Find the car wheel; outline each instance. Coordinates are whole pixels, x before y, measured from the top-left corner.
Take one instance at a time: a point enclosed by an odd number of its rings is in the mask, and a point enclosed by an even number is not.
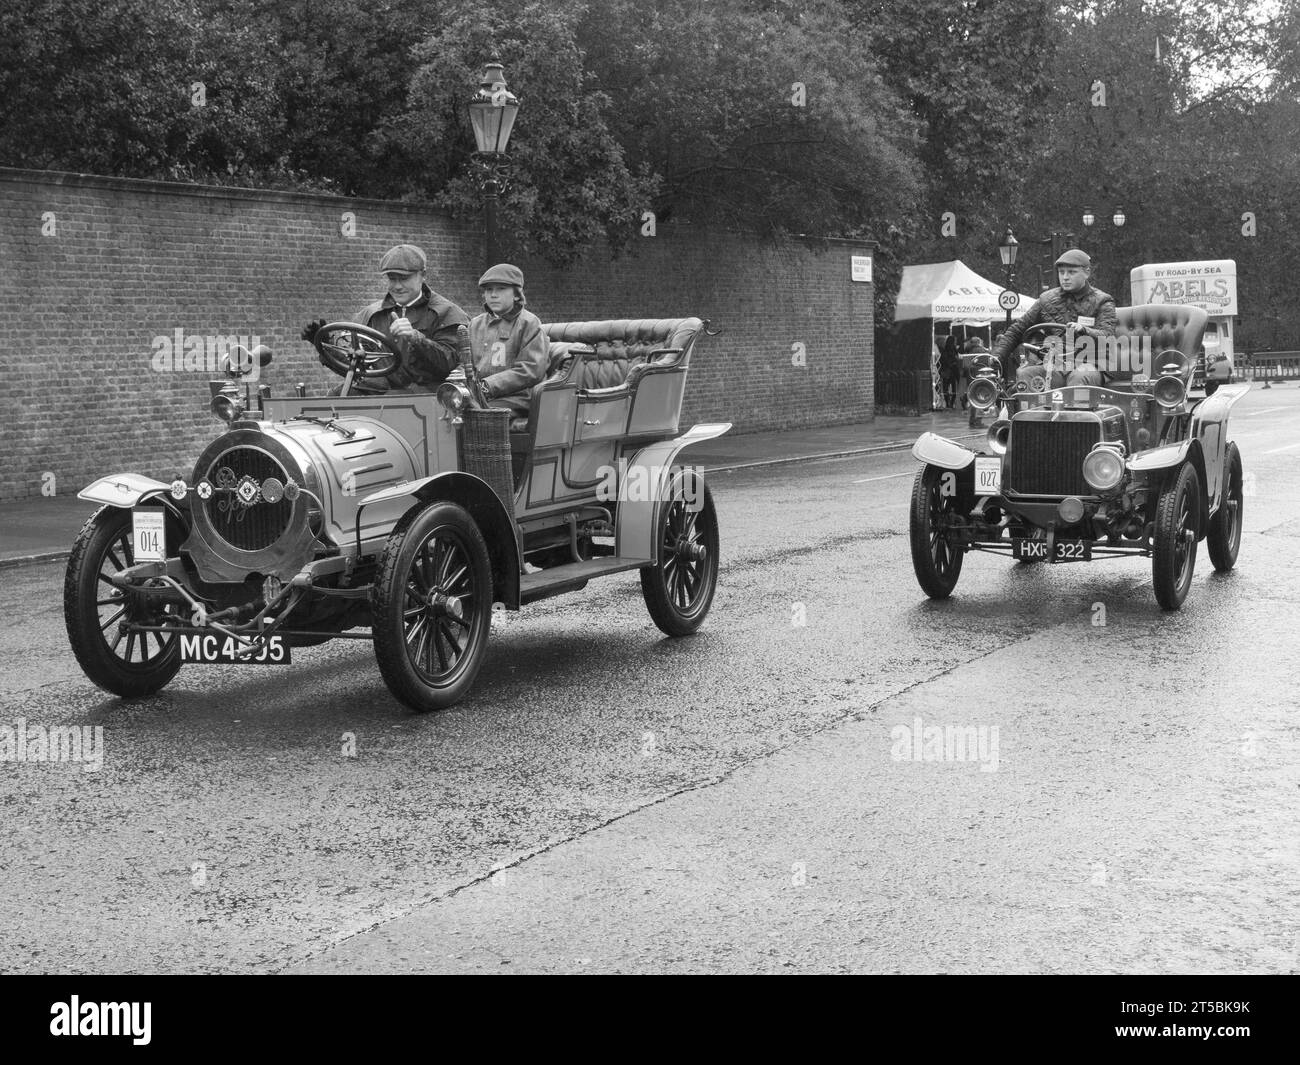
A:
[[[109,576],[134,564],[131,511],[105,505],[85,522],[74,543],[65,573],[64,592],[65,623],[73,653],[88,678],[101,688],[123,697],[142,697],[162,689],[180,669],[180,641],[176,634],[126,632],[122,626],[129,621],[147,624],[165,624],[172,616],[167,605],[150,603],[142,594],[123,591],[112,584]]]
[[[642,592],[650,616],[659,629],[670,636],[685,636],[699,628],[709,611],[716,587],[719,567],[719,529],[711,494],[701,475],[689,468],[672,471],[669,493],[660,508],[656,538],[659,549],[659,561],[640,570]]]
[[[1232,569],[1238,556],[1242,530],[1244,496],[1242,464],[1239,449],[1235,443],[1229,443],[1225,456],[1224,491],[1222,503],[1215,515],[1210,521],[1207,536],[1207,548],[1212,563],[1217,572],[1225,572]]]
[[[1207,398],[1213,395],[1219,389],[1220,382],[1216,381],[1206,381],[1205,388],[1205,394]]]
[[[945,518],[957,512],[957,496],[943,494],[943,475],[953,472],[927,463],[916,475],[911,500],[909,528],[912,559],[915,573],[922,590],[931,598],[944,599],[951,595],[961,571],[964,553],[952,544],[945,530]]]
[[[450,707],[469,693],[484,660],[490,627],[493,586],[487,548],[480,531],[465,509],[455,503],[437,502],[407,514],[390,535],[372,590],[374,652],[381,672],[392,694],[417,712]]]
[[[1195,470],[1190,463],[1184,463],[1177,473],[1165,485],[1158,496],[1153,546],[1153,579],[1155,595],[1160,606],[1169,611],[1180,609],[1187,595],[1194,571],[1197,545],[1196,532],[1200,502],[1199,484]]]

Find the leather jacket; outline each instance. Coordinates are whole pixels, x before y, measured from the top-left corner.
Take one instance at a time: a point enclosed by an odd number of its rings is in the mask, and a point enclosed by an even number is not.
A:
[[[1025,314],[1011,324],[994,343],[993,352],[1005,367],[1007,357],[1018,346],[1025,331],[1032,325],[1052,322],[1064,325],[1075,323],[1081,317],[1094,319],[1091,326],[1078,328],[1078,333],[1094,336],[1114,336],[1118,325],[1114,298],[1105,292],[1088,285],[1078,292],[1066,293],[1060,286],[1044,292]]]
[[[388,388],[413,387],[422,390],[435,390],[458,365],[457,326],[469,324],[469,318],[461,308],[425,285],[419,298],[406,309],[406,317],[419,335],[411,337],[394,337],[389,330],[392,322],[401,316],[401,310],[390,295],[367,306],[357,320],[383,333],[402,357],[402,366],[388,378]],[[382,381],[367,382],[368,390],[383,390]]]

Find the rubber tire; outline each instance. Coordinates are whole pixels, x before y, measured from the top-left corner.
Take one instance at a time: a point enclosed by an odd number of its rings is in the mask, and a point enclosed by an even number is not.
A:
[[[115,653],[104,637],[96,602],[109,587],[100,583],[99,576],[111,548],[118,545],[126,565],[133,564],[130,510],[107,505],[102,507],[86,521],[75,539],[65,572],[64,591],[65,624],[73,653],[88,678],[99,687],[124,698],[139,698],[157,692],[173,679],[181,666],[179,636],[170,636],[168,645],[155,654],[151,662],[129,663]],[[147,633],[143,640],[146,649],[155,636]],[[130,649],[133,638],[127,638]]]
[[[1220,386],[1220,382],[1216,381],[1207,381],[1205,385],[1205,395],[1207,399],[1216,392]]]
[[[460,701],[470,692],[485,658],[492,611],[493,583],[488,551],[481,532],[466,510],[457,504],[443,501],[416,508],[403,517],[390,535],[376,575],[371,597],[375,655],[382,675],[393,696],[415,711],[424,712],[446,708]],[[421,675],[410,659],[404,615],[407,585],[417,552],[434,536],[456,545],[467,561],[468,594],[475,608],[466,630],[468,637],[462,655],[446,676],[431,680]]]
[[[696,631],[707,616],[715,593],[720,563],[718,521],[710,490],[700,474],[692,470],[679,468],[672,471],[667,498],[660,507],[655,532],[655,542],[658,546],[659,561],[640,570],[642,593],[648,611],[656,626],[667,635],[676,637],[688,635]],[[676,602],[675,590],[681,588],[687,578],[676,579],[681,561],[674,546],[683,528],[693,543],[703,546],[704,557],[686,565],[685,571],[698,573],[698,585],[683,607]],[[702,505],[692,521],[688,521],[685,486],[687,477],[695,479],[702,496]]]
[[[909,533],[913,566],[920,588],[932,599],[947,599],[958,582],[965,552],[955,551],[944,542],[943,558],[936,557],[940,541],[931,539],[936,535],[933,524],[935,500],[939,500],[939,510],[945,509],[940,492],[942,474],[950,471],[927,463],[918,472],[914,481],[910,507]]]
[[[1189,554],[1183,567],[1178,564],[1178,540],[1186,538],[1179,516],[1185,509],[1194,529],[1201,503],[1199,482],[1194,466],[1185,462],[1162,488],[1157,502],[1152,561],[1154,593],[1159,604],[1166,611],[1178,611],[1187,597],[1195,567],[1196,539],[1191,539],[1186,549]]]
[[[1243,475],[1240,451],[1235,443],[1229,443],[1225,456],[1224,485],[1224,497],[1221,505],[1209,524],[1206,541],[1210,559],[1216,571],[1226,572],[1232,569],[1238,556],[1241,538],[1244,502]],[[1229,502],[1235,503],[1235,508],[1229,509]]]

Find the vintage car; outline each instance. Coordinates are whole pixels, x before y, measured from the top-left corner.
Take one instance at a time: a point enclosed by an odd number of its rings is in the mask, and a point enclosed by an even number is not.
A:
[[[1199,541],[1205,540],[1214,569],[1227,572],[1236,563],[1242,530],[1243,478],[1240,450],[1226,439],[1229,408],[1249,388],[1248,384],[1223,385],[1212,397],[1194,402],[1187,396],[1194,356],[1200,346],[1207,313],[1195,306],[1145,305],[1118,309],[1119,329],[1106,351],[1134,358],[1128,365],[1110,363],[1101,386],[1053,386],[1049,373],[1042,376],[1043,391],[1004,386],[1001,368],[992,355],[968,387],[968,399],[979,411],[998,412],[981,450],[930,433],[922,434],[911,451],[922,463],[911,494],[910,542],[914,571],[923,591],[934,599],[948,598],[956,585],[967,551],[999,552],[1023,563],[1060,563],[1130,555],[1150,556],[1156,600],[1164,610],[1180,610],[1190,588]],[[1025,331],[1026,342],[1066,328],[1047,322]]]
[[[89,679],[119,696],[143,696],[164,687],[185,663],[289,664],[292,649],[340,637],[372,640],[380,671],[394,696],[418,711],[446,707],[467,695],[483,662],[494,602],[509,610],[583,587],[594,577],[638,569],[648,613],[662,631],[676,637],[695,631],[710,609],[719,572],[719,534],[714,505],[700,470],[682,464],[683,450],[728,431],[729,424],[698,425],[679,436],[678,423],[690,358],[706,323],[687,318],[549,324],[550,373],[533,389],[528,417],[486,405],[462,328],[460,370],[434,393],[399,390],[357,393],[359,382],[391,377],[401,358],[382,333],[348,321],[323,326],[313,340],[323,362],[345,378],[339,395],[274,397],[266,383],[250,394],[250,374],[271,352],[224,365],[227,381],[211,382],[213,411],[228,427],[202,452],[190,477],[165,482],[135,473],[117,473],[91,483],[79,496],[104,504],[83,526],[72,551],[65,577],[65,618],[72,649]]]

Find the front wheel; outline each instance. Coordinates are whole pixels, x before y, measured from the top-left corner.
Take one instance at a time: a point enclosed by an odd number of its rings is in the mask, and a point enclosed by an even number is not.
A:
[[[131,631],[130,624],[164,625],[176,620],[167,607],[136,592],[128,592],[113,584],[110,576],[135,564],[131,511],[106,505],[88,519],[75,540],[65,572],[64,593],[65,624],[74,656],[89,679],[101,688],[126,698],[148,696],[165,686],[180,670],[180,641],[175,633]],[[169,539],[178,533],[168,517]]]
[[[1167,611],[1179,611],[1188,593],[1195,566],[1197,542],[1196,533],[1200,503],[1199,480],[1191,463],[1184,463],[1176,474],[1161,489],[1157,503],[1152,557],[1154,593],[1160,606]]]
[[[927,596],[934,599],[944,599],[950,596],[960,576],[964,554],[951,540],[946,526],[948,518],[957,513],[956,473],[927,463],[916,475],[911,500],[909,529],[912,559],[917,580]]]
[[[374,648],[380,670],[392,694],[415,711],[437,710],[455,704],[470,691],[485,657],[493,598],[492,576],[487,548],[475,522],[460,505],[441,501],[413,511],[400,521],[389,538],[372,590]]]
[[[1239,449],[1235,443],[1230,443],[1227,448],[1225,459],[1223,498],[1220,506],[1211,520],[1207,534],[1207,548],[1212,563],[1216,571],[1225,572],[1232,569],[1238,556],[1242,531],[1244,493],[1242,463]]]
[[[719,566],[719,534],[716,513],[710,492],[701,475],[694,470],[680,469],[673,471],[668,494],[661,506],[656,533],[659,561],[640,570],[643,595],[650,616],[660,630],[671,636],[684,636],[696,631],[708,614],[715,591]]]

